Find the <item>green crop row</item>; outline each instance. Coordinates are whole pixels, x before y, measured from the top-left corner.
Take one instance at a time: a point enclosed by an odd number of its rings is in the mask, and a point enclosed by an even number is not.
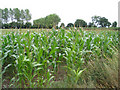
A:
[[[11,32],[1,37],[2,43],[1,53],[2,55],[0,59],[2,62],[3,87],[6,87],[4,84],[6,80],[8,80],[7,76],[9,75],[9,82],[7,87],[23,87],[23,88],[27,87],[32,88],[36,88],[50,87],[51,85],[56,79],[55,79],[60,71],[60,66],[64,65],[64,69],[66,70],[66,75],[71,76],[73,75],[74,77],[73,81],[77,84],[81,74],[83,73],[86,68],[81,67],[84,65],[86,65],[91,61],[95,61],[96,59],[107,58],[107,57],[112,58],[112,54],[116,52],[118,49],[119,40],[118,39],[118,33],[116,30],[115,32],[111,31],[102,31],[98,33],[94,31],[87,32],[80,29],[78,30],[66,30],[62,29],[58,30],[53,29],[49,31],[47,31],[43,30],[39,33],[27,31],[26,33],[16,32]]]

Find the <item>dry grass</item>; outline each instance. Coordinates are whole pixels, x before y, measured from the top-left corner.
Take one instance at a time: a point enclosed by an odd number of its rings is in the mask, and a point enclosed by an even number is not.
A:
[[[88,67],[86,71],[84,73],[81,78],[82,78],[83,83],[84,84],[80,86],[83,88],[87,88],[85,87],[89,88],[90,87],[95,88],[93,87],[100,88],[117,88],[118,86],[118,52],[117,52],[113,54],[113,58],[111,59],[109,58],[105,59],[97,60],[92,63],[89,63],[87,67]]]

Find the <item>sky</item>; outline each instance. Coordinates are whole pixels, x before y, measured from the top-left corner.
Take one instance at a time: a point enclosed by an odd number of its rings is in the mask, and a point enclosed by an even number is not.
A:
[[[118,23],[118,4],[119,0],[0,0],[0,8],[4,9],[5,8],[14,8],[25,9],[29,9],[32,15],[32,19],[31,22],[33,22],[33,20],[38,19],[42,17],[44,17],[50,14],[56,13],[61,19],[61,23],[60,21],[59,25],[63,22],[66,26],[69,23],[73,23],[77,20],[75,19],[82,19],[86,21],[88,23],[92,21],[91,18],[91,17],[95,15],[103,17],[105,17],[111,22],[117,21]]]

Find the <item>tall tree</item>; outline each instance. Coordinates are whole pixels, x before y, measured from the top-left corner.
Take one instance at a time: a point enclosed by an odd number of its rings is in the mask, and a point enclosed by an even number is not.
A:
[[[13,9],[10,8],[9,13],[11,21],[13,22],[14,18],[14,13]]]
[[[0,10],[0,28],[2,28],[2,14],[3,10],[1,8]]]
[[[22,25],[23,24],[25,19],[25,13],[23,9],[21,11],[21,17],[20,15],[21,21]]]
[[[45,20],[47,27],[52,27],[56,28],[56,27],[60,21],[61,20],[59,16],[55,14],[51,14],[47,16],[46,15]]]
[[[105,27],[108,26],[108,28],[111,24],[108,20],[108,19],[104,17],[100,17],[99,21],[98,22],[101,27]]]
[[[14,10],[14,16],[15,14],[14,20],[15,18],[17,22],[20,22],[20,15],[21,17],[20,10],[17,8],[12,9]]]
[[[117,27],[117,22],[115,20],[112,24],[112,27]]]
[[[77,19],[75,22],[75,27],[83,27],[87,26],[87,24],[84,20],[80,19]]]
[[[108,28],[111,24],[108,20],[107,18],[99,16],[93,16],[92,19],[93,26],[97,26],[106,27],[108,26]]]
[[[91,17],[92,19],[93,26],[98,26],[99,25],[99,21],[101,17],[99,16],[93,16]]]
[[[25,19],[27,23],[29,20],[31,20],[31,15],[29,9],[25,9]]]
[[[59,16],[55,14],[51,14],[45,17],[46,18],[41,18],[33,21],[34,26],[38,26],[39,29],[39,27],[46,28],[44,27],[50,28],[55,27],[56,29],[56,27],[60,21],[61,20]]]
[[[6,9],[3,9],[3,14],[2,12],[3,16],[2,14],[4,22],[4,23],[8,23],[9,19],[9,13],[8,8],[4,8]]]

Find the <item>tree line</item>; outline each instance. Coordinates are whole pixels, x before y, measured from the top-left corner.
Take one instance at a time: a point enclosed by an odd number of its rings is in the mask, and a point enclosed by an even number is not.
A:
[[[91,17],[92,21],[93,22],[89,22],[87,25],[87,22],[81,19],[78,19],[74,22],[76,23],[68,23],[66,27],[117,27],[117,22],[115,21],[112,23],[109,22],[107,18],[99,16],[93,16]],[[62,26],[65,27],[64,23],[61,23],[61,28]]]
[[[30,21],[32,17],[31,18],[31,14],[29,10],[30,9],[24,9],[26,10],[22,9],[21,10],[17,8],[12,8],[14,9],[10,8],[11,9],[6,8],[4,9],[0,9],[0,14],[1,12],[0,17],[0,24],[2,27],[0,28],[20,28],[20,27],[24,28],[28,25],[26,24],[30,24],[30,22],[28,21]]]
[[[117,22],[115,21],[112,23],[109,22],[107,18],[99,16],[93,16],[91,17],[92,21],[93,22],[89,22],[87,25],[87,22],[85,20],[81,19],[75,19],[77,20],[73,23],[68,23],[66,27],[64,23],[61,23],[60,27],[64,27],[62,28],[67,27],[117,27]],[[39,19],[33,21],[33,23],[34,27],[39,28],[48,28],[57,27],[58,29],[58,24],[61,20],[59,16],[55,14],[51,14],[43,18],[39,18]]]
[[[16,8],[10,9],[6,8],[4,9],[0,9],[0,13],[3,13],[1,14],[0,15],[0,23],[1,27],[0,28],[54,28],[52,27],[56,28],[60,28],[58,27],[58,23],[62,20],[61,19],[57,14],[52,14],[48,15],[45,17],[34,20],[33,19],[33,24],[30,22],[28,21],[30,21],[32,17],[31,18],[31,14],[29,10],[30,9],[25,9],[25,10]],[[87,25],[87,22],[85,20],[81,19],[75,19],[77,20],[73,23],[68,23],[65,27],[65,24],[63,23],[61,23],[60,27],[64,27],[62,28],[67,27],[65,28],[70,27],[117,27],[117,22],[115,21],[111,23],[106,17],[97,16],[93,16],[91,17],[92,21],[93,22],[89,22]]]

